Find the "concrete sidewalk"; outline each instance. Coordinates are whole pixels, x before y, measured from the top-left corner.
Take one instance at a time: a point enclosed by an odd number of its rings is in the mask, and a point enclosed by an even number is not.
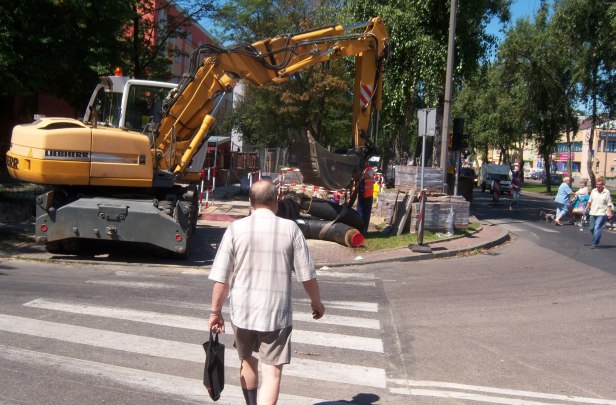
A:
[[[30,223],[12,224],[0,224],[0,228],[10,229],[13,234],[19,236],[19,241],[7,247],[0,245],[0,257],[11,257],[29,260],[54,260],[84,262],[109,262],[131,264],[143,264],[194,266],[210,266],[216,254],[216,248],[220,241],[224,232],[231,222],[249,215],[250,209],[249,203],[243,199],[217,200],[203,208],[198,221],[198,229],[194,236],[190,258],[184,261],[159,259],[150,255],[147,250],[139,255],[130,249],[123,249],[103,257],[77,257],[69,255],[56,255],[46,252],[43,246],[33,242],[34,225]],[[406,247],[365,253],[358,249],[354,249],[332,242],[320,240],[307,240],[316,267],[334,267],[391,262],[414,261],[456,256],[464,253],[493,247],[508,240],[510,235],[504,228],[484,222],[479,231],[462,236],[457,236],[429,243],[432,253],[416,253]]]
[[[334,242],[312,239],[307,241],[316,266],[321,267],[325,266],[332,267],[401,261],[415,261],[455,256],[459,254],[492,247],[509,240],[509,232],[500,226],[484,223],[479,231],[462,236],[458,236],[429,243],[432,253],[419,253],[411,251],[407,247],[364,253],[360,250],[347,247]],[[249,215],[250,208],[247,201],[218,201],[203,210],[198,225],[213,227],[226,228],[230,222],[245,216]]]

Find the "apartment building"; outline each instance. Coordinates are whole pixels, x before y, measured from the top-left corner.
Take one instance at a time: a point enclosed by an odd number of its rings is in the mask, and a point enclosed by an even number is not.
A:
[[[568,173],[568,162],[569,156],[571,156],[573,177],[589,178],[588,165],[589,156],[592,161],[591,167],[595,176],[616,177],[616,120],[607,120],[603,119],[599,120],[595,128],[592,145],[590,144],[591,122],[591,118],[586,118],[581,123],[578,132],[572,137],[570,149],[566,139],[566,134],[562,134],[560,141],[556,146],[556,151],[551,157],[552,163],[551,167],[552,171],[559,173]]]
[[[609,178],[616,178],[616,120],[599,119],[595,127],[592,145],[590,145],[591,118],[582,116],[578,131],[574,134],[570,133],[572,143],[568,146],[566,134],[563,132],[554,152],[550,158],[551,163],[550,171],[556,173],[569,174],[568,161],[571,156],[572,169],[571,174],[574,178],[589,178],[587,165],[590,149],[591,166],[595,177],[600,175]],[[503,162],[509,163],[513,166],[518,165],[526,170],[535,169],[545,169],[544,157],[539,154],[535,139],[530,139],[524,143],[521,160],[519,151],[511,150],[508,154],[513,157],[511,162]],[[488,162],[502,162],[500,152],[495,150],[489,150]]]

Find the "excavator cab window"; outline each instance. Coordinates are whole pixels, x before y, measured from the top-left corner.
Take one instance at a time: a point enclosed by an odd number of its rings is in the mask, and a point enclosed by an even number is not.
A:
[[[153,86],[135,85],[129,86],[129,93],[127,98],[126,113],[126,117],[124,125],[127,129],[143,132],[147,129],[148,124],[154,121],[160,121],[162,101],[166,96],[170,89]]]
[[[95,114],[98,125],[112,127],[118,127],[121,113],[121,107],[122,93],[108,92],[101,87],[97,93],[93,105],[96,114]],[[94,118],[93,114],[89,114],[89,121],[92,121]]]

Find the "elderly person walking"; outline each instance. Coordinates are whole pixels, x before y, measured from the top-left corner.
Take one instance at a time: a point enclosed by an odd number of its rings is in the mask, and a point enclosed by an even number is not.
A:
[[[568,212],[571,201],[572,188],[571,190],[571,177],[564,177],[562,182],[558,190],[555,198],[556,208],[556,213],[555,224],[562,227],[561,218]]]
[[[277,403],[283,366],[290,363],[291,353],[292,309],[291,305],[292,277],[293,271],[310,299],[313,319],[321,319],[325,310],[320,298],[320,292],[315,269],[304,237],[298,226],[292,221],[277,217],[277,191],[271,182],[262,180],[253,184],[249,192],[250,203],[254,210],[251,216],[233,222],[226,231],[217,252],[209,277],[215,284],[213,288],[211,314],[208,322],[210,329],[216,333],[224,332],[226,324],[221,311],[228,294],[230,299],[230,318],[235,337],[235,345],[241,362],[240,371],[240,381],[247,405],[256,405],[259,376],[258,363],[262,363],[262,384],[260,388],[258,403],[262,405],[272,405]],[[259,357],[254,357],[253,352],[259,353]]]
[[[612,204],[610,192],[604,187],[604,178],[599,176],[596,180],[596,187],[591,191],[588,203],[590,219],[589,222],[589,230],[593,236],[592,239],[591,249],[595,249],[599,244],[604,224],[612,218]]]

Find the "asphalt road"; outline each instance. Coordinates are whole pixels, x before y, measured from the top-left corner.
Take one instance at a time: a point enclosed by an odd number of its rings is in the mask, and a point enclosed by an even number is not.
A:
[[[207,278],[208,270],[204,268],[63,264],[8,260],[0,264],[0,404],[158,404],[205,403],[207,394],[201,383],[204,355],[201,345],[206,338],[207,320],[212,284]],[[300,404],[399,403],[399,396],[387,391],[391,378],[404,378],[400,352],[395,342],[390,308],[378,277],[374,270],[364,269],[320,273],[320,283],[327,310],[325,319],[312,321],[309,303],[299,283],[294,283],[293,363],[285,368],[280,404]],[[220,340],[226,345],[226,387],[219,404],[240,404],[244,402],[239,385],[239,362],[232,348],[233,336],[226,333]]]
[[[327,313],[321,321],[310,320],[310,309],[299,283],[294,283],[295,326],[292,365],[285,368],[280,404],[535,404],[616,404],[616,280],[613,267],[614,234],[606,230],[601,249],[589,250],[589,235],[572,226],[557,227],[539,221],[538,211],[551,205],[550,199],[525,195],[520,210],[512,213],[503,199],[500,206],[489,207],[489,194],[477,191],[471,211],[486,225],[497,222],[515,234],[510,242],[477,255],[409,263],[358,266],[318,272]],[[207,279],[207,268],[197,265],[159,267],[155,264],[65,264],[12,260],[0,261],[0,404],[44,404],[177,404],[209,402],[201,384],[205,325],[212,284]],[[227,384],[220,404],[243,404],[231,335],[220,338],[227,347]]]
[[[522,198],[518,210],[509,211],[511,197],[506,195],[501,197],[499,204],[491,206],[491,195],[487,192],[483,193],[476,187],[474,194],[474,200],[471,206],[471,213],[481,220],[500,225],[509,230],[511,234],[554,252],[580,262],[588,264],[616,276],[616,266],[613,262],[616,258],[616,231],[606,227],[603,231],[599,249],[590,249],[592,237],[586,224],[581,232],[579,226],[569,224],[564,220],[565,226],[557,227],[553,222],[548,223],[541,219],[540,213],[554,210],[555,206],[552,197],[543,196],[539,194],[522,192]]]

